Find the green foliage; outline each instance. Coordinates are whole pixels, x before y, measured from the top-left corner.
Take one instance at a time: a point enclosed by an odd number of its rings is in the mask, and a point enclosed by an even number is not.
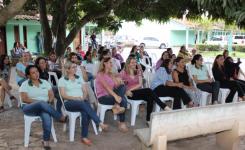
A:
[[[200,44],[196,45],[197,50],[200,51],[218,51],[222,50],[221,46],[217,45],[211,45],[203,44]]]
[[[197,44],[196,47],[199,51],[203,52],[204,51],[222,51],[224,49],[227,49],[227,46],[226,46],[223,48],[219,45],[215,45],[201,44]],[[245,45],[233,45],[232,48],[233,51],[238,52],[245,52]]]
[[[200,12],[204,12],[202,13],[208,12],[208,16],[213,19],[224,19],[227,24],[231,24],[235,22],[238,26],[244,28],[245,26],[245,1],[243,0],[193,0],[193,2],[197,4],[198,7]]]

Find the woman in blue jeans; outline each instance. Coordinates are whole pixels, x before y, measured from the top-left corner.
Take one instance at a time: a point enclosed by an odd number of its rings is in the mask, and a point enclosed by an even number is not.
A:
[[[52,117],[60,121],[61,122],[65,122],[67,118],[60,113],[54,110],[52,106],[47,103],[52,102],[53,102],[54,96],[51,85],[46,81],[41,79],[39,79],[39,73],[37,67],[33,65],[30,65],[26,68],[25,73],[29,79],[24,82],[23,82],[19,90],[21,98],[23,103],[22,105],[23,111],[25,115],[34,116],[38,116],[42,119],[43,133],[43,143],[42,141],[45,150],[48,150],[52,148],[49,145],[52,121]]]
[[[127,101],[125,96],[126,90],[126,88],[121,78],[117,75],[113,73],[112,72],[112,61],[111,57],[104,57],[101,62],[98,73],[96,76],[96,82],[95,80],[96,86],[96,93],[100,104],[109,105],[115,105],[112,109],[113,113],[119,115],[119,125],[118,127],[121,132],[126,132],[128,131],[128,127],[126,126],[125,119],[125,110],[127,106]]]
[[[96,113],[92,108],[87,100],[88,96],[87,89],[85,82],[84,82],[82,77],[75,74],[77,66],[73,63],[68,61],[64,64],[65,73],[63,77],[59,79],[58,86],[59,89],[62,97],[65,101],[64,105],[68,111],[75,112],[81,112],[82,118],[82,125],[81,142],[88,146],[92,145],[92,141],[88,139],[88,127],[90,118],[98,125],[103,129],[105,130],[109,127],[108,126],[102,123]]]

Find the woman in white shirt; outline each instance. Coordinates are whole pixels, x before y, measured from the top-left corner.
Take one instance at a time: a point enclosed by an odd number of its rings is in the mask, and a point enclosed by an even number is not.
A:
[[[88,127],[90,118],[98,125],[103,129],[107,129],[109,127],[108,126],[102,123],[96,113],[92,108],[89,102],[87,101],[88,97],[87,86],[84,82],[81,76],[75,75],[77,66],[74,63],[67,61],[64,66],[65,72],[64,76],[61,78],[59,80],[58,86],[62,97],[65,101],[64,103],[67,110],[69,111],[76,112],[80,112],[82,117],[82,121],[81,123],[82,125],[81,142],[88,146],[92,145],[92,141],[88,139]]]
[[[52,117],[60,121],[61,122],[65,122],[67,118],[60,113],[56,111],[55,110],[52,106],[47,103],[52,103],[54,99],[54,95],[52,91],[51,85],[45,80],[39,79],[39,72],[36,66],[32,65],[30,65],[26,68],[25,72],[28,78],[28,80],[24,81],[21,86],[19,90],[22,101],[23,102],[22,107],[24,114],[31,116],[38,116],[42,119],[43,129],[43,145],[45,150],[51,149],[49,145],[52,121],[51,118]]]

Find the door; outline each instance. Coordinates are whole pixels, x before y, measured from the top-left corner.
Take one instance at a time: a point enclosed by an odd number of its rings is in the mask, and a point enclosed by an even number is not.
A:
[[[0,55],[5,54],[7,54],[6,45],[6,32],[5,27],[0,27]]]
[[[27,49],[27,27],[25,26],[23,26],[23,30],[24,40],[24,45]]]
[[[15,42],[20,42],[19,30],[19,26],[14,26],[14,32]]]

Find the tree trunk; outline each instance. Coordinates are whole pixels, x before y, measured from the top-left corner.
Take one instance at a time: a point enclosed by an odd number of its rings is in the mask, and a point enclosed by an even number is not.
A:
[[[12,0],[9,5],[8,5],[0,10],[0,26],[4,26],[8,20],[9,19],[13,17],[20,12],[22,8],[27,1],[28,0]]]
[[[63,43],[65,43],[66,36],[66,32],[67,16],[67,5],[63,3],[59,6],[59,11],[60,9],[62,13],[59,16],[58,26],[56,38],[57,38],[56,47],[55,52],[56,50],[56,54],[59,58],[60,57],[64,54],[66,47],[67,46]]]
[[[38,0],[39,6],[40,17],[40,21],[42,28],[43,35],[44,39],[44,50],[45,54],[48,54],[51,50],[52,52],[52,33],[50,28],[49,23],[47,16],[46,4],[46,0]]]

